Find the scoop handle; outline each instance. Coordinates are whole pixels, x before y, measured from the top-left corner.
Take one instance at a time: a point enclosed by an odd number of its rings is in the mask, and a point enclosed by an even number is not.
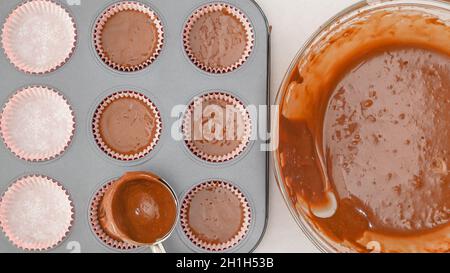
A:
[[[150,247],[150,248],[153,254],[154,253],[160,254],[167,253],[163,245],[164,244],[158,243],[160,244],[156,244]]]

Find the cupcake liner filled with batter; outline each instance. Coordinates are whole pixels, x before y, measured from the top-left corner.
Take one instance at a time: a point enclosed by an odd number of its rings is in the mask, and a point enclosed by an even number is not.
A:
[[[153,63],[159,55],[162,49],[164,41],[164,33],[162,23],[156,13],[147,6],[141,3],[132,1],[123,1],[112,5],[105,10],[99,18],[96,23],[93,36],[95,48],[102,61],[113,69],[125,72],[132,72],[144,69]]]
[[[254,44],[254,32],[250,22],[243,12],[237,8],[227,4],[216,3],[204,6],[195,11],[189,19],[185,27],[183,37],[185,50],[189,58],[196,66],[205,71],[216,74],[221,74],[230,72],[242,66],[247,60],[253,50]]]
[[[245,237],[249,230],[251,222],[251,208],[244,194],[236,187],[226,182],[220,181],[210,181],[199,185],[188,192],[183,201],[181,209],[180,218],[182,231],[194,245],[204,250],[214,252],[219,252],[228,250],[238,245]]]
[[[91,227],[96,236],[106,245],[112,248],[119,250],[126,250],[124,251],[134,250],[140,247],[109,236],[108,234],[101,225],[100,220],[104,216],[104,212],[99,209],[103,198],[105,194],[110,188],[114,183],[116,181],[111,181],[98,190],[95,195],[91,202],[89,212],[89,218]]]
[[[186,112],[184,117],[182,129],[186,145],[194,155],[203,160],[214,163],[220,163],[229,161],[239,156],[245,150],[249,143],[252,129],[252,125],[250,115],[243,103],[231,95],[221,92],[205,94],[197,98],[191,103]]]
[[[123,161],[132,161],[140,159],[148,155],[154,149],[158,142],[162,131],[162,122],[159,111],[153,103],[145,96],[139,93],[132,91],[122,91],[109,96],[100,103],[94,115],[93,122],[93,131],[96,143],[107,155],[115,159]]]
[[[7,57],[16,68],[26,73],[35,74],[44,74],[56,70],[68,61],[75,49],[77,36],[75,24],[73,19],[66,9],[56,2],[49,0],[33,0],[24,2],[10,13],[3,27],[2,40],[2,45]]]

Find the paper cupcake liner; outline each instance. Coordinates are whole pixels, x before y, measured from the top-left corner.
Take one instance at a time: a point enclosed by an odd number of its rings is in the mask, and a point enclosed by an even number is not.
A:
[[[9,188],[3,196],[0,202],[0,225],[6,236],[13,245],[20,249],[31,251],[43,251],[53,249],[62,243],[68,235],[74,222],[74,209],[73,204],[68,193],[59,183],[52,179],[44,176],[33,175],[20,178],[13,184]]]
[[[207,94],[195,99],[188,108],[183,119],[182,130],[187,147],[194,155],[203,160],[213,163],[223,163],[234,159],[241,155],[248,146],[249,145],[252,131],[252,124],[250,115],[243,103],[231,95],[219,92],[216,92]],[[219,100],[224,102],[228,105],[232,105],[241,115],[244,122],[244,130],[240,145],[233,151],[227,154],[219,155],[211,155],[203,151],[195,145],[195,141],[193,141],[192,120],[194,112],[197,107],[201,108],[203,103],[210,100]]]
[[[93,132],[95,140],[100,149],[104,152],[109,156],[117,160],[124,161],[134,161],[143,158],[153,151],[159,141],[162,131],[162,121],[160,113],[156,106],[152,102],[151,100],[144,95],[133,91],[122,91],[113,94],[109,96],[101,102],[96,111],[94,115],[93,122]],[[156,124],[157,128],[151,144],[143,151],[137,154],[131,155],[125,155],[118,153],[110,148],[103,140],[101,136],[100,129],[100,120],[103,112],[109,104],[121,98],[132,98],[137,99],[145,103],[153,113],[156,120]]]
[[[195,11],[189,19],[186,25],[183,33],[183,37],[184,47],[186,52],[188,56],[195,65],[199,68],[207,72],[215,74],[222,74],[230,72],[235,70],[243,65],[247,61],[251,54],[253,50],[255,41],[253,28],[249,20],[242,11],[235,7],[228,4],[220,3],[212,3],[204,6]],[[247,44],[241,58],[235,63],[229,67],[221,68],[210,67],[197,59],[194,53],[190,44],[190,34],[193,27],[199,18],[211,12],[221,11],[225,10],[231,14],[237,19],[241,22],[246,31],[247,37]]]
[[[75,119],[73,111],[69,103],[59,92],[48,87],[40,86],[32,86],[20,90],[15,93],[4,106],[0,121],[0,133],[7,148],[17,157],[23,160],[34,162],[40,162],[54,159],[62,155],[67,149],[72,141],[75,131]],[[37,124],[36,118],[41,123]],[[33,121],[32,117],[36,117]],[[39,126],[42,128],[35,128]]]
[[[236,187],[227,182],[219,181],[210,181],[201,184],[191,189],[185,197],[182,204],[180,214],[180,219],[181,227],[184,233],[191,242],[198,247],[204,250],[212,252],[222,252],[230,249],[238,245],[244,240],[250,229],[251,221],[251,208],[244,194]],[[212,244],[204,241],[197,237],[191,230],[189,226],[189,218],[188,213],[190,204],[194,196],[199,192],[212,187],[227,189],[236,195],[241,202],[241,205],[243,209],[243,224],[240,231],[228,242],[219,244]]]
[[[2,33],[2,43],[5,53],[11,64],[15,66],[20,71],[31,74],[43,74],[51,72],[63,66],[72,56],[76,46],[77,36],[77,32],[75,22],[70,13],[60,4],[52,0],[30,0],[21,4],[9,14],[4,25]]]
[[[116,240],[108,235],[100,225],[99,216],[98,210],[105,194],[111,186],[116,181],[111,181],[105,185],[99,190],[96,193],[90,204],[89,217],[91,227],[96,236],[106,245],[117,250],[134,250],[139,248],[139,246],[130,244],[123,241]]]
[[[157,58],[161,52],[164,42],[164,31],[162,23],[157,14],[149,7],[141,3],[133,1],[123,1],[112,5],[105,10],[96,22],[93,34],[95,48],[102,61],[110,67],[116,70],[124,72],[135,72],[144,69],[152,64]],[[147,61],[139,65],[131,67],[122,66],[109,59],[104,50],[102,44],[102,31],[109,18],[122,11],[129,11],[129,10],[142,12],[146,14],[150,17],[156,28],[158,33],[158,41],[153,54]]]

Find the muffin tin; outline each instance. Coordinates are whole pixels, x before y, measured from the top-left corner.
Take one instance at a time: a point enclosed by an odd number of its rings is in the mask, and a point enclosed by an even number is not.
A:
[[[229,183],[244,195],[250,209],[248,217],[250,223],[248,231],[240,242],[222,252],[251,252],[256,248],[265,230],[267,214],[268,168],[268,156],[262,147],[267,143],[263,138],[252,139],[236,157],[223,163],[209,162],[193,154],[183,139],[182,125],[183,116],[189,105],[198,97],[212,93],[224,93],[232,96],[247,106],[266,106],[268,102],[269,60],[270,51],[269,44],[270,34],[265,15],[253,0],[231,0],[224,2],[197,0],[181,1],[169,0],[133,1],[146,5],[157,14],[162,25],[164,36],[162,48],[158,55],[152,62],[136,72],[119,71],[108,66],[97,54],[93,33],[98,19],[106,8],[120,1],[54,0],[69,12],[76,25],[76,47],[66,63],[46,73],[25,73],[11,63],[3,49],[0,56],[0,101],[3,107],[17,91],[30,86],[43,86],[57,91],[68,101],[75,116],[75,130],[68,147],[63,154],[48,161],[33,162],[20,159],[11,152],[2,138],[0,145],[0,193],[5,193],[10,186],[21,177],[36,175],[48,177],[60,183],[68,192],[73,203],[75,212],[73,225],[65,240],[49,252],[149,252],[144,248],[125,247],[121,249],[106,244],[96,235],[91,223],[90,205],[96,201],[98,191],[110,182],[130,171],[151,171],[164,178],[176,191],[181,204],[189,191],[207,181],[221,181]],[[162,130],[157,143],[150,153],[134,161],[119,160],[107,155],[96,143],[92,122],[98,105],[107,97],[121,91],[133,91],[144,95],[155,105],[161,116]],[[253,30],[251,50],[242,63],[226,71],[209,71],[194,64],[185,49],[186,26],[197,11],[207,5],[229,5],[236,8],[247,21]],[[190,241],[178,222],[177,229],[164,245],[168,252],[207,252]],[[13,0],[0,2],[0,21],[3,25],[9,15],[22,1]],[[254,115],[250,110],[251,126],[254,132],[266,132],[268,128],[267,117]],[[25,252],[13,245],[2,232],[0,236],[0,252]]]

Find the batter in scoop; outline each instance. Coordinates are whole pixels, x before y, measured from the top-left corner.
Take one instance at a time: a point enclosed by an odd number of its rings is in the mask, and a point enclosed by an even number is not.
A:
[[[126,242],[133,245],[152,245],[163,239],[169,235],[177,217],[177,205],[176,198],[166,184],[163,183],[161,179],[152,173],[142,172],[133,172],[126,174],[110,186],[103,197],[99,209],[99,223],[103,230],[112,238],[116,240]]]

